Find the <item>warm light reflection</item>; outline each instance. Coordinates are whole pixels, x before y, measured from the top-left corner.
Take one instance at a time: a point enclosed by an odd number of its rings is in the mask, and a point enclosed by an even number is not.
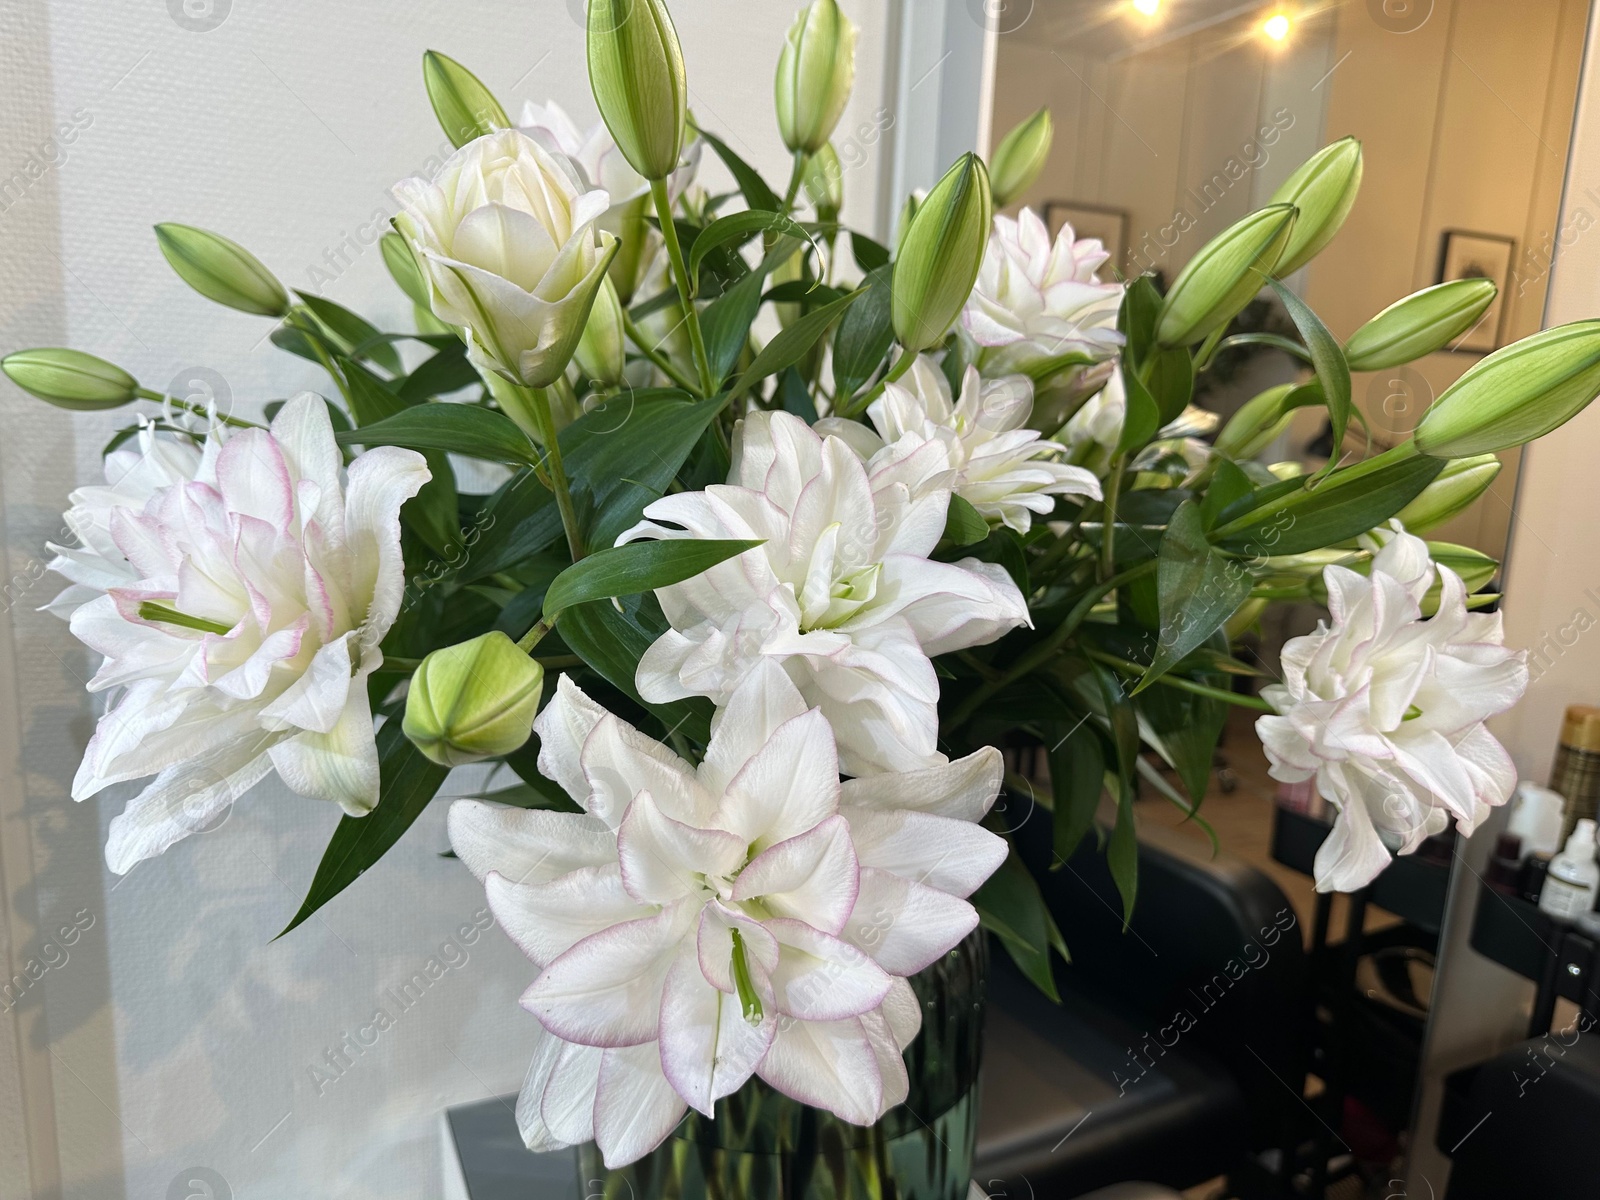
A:
[[[1134,10],[1146,18],[1151,18],[1157,15],[1161,6],[1161,0],[1131,0],[1131,4]]]
[[[1290,32],[1291,24],[1290,18],[1285,14],[1280,12],[1273,15],[1266,20],[1262,27],[1263,33],[1270,39],[1277,42],[1281,42],[1285,40]]]

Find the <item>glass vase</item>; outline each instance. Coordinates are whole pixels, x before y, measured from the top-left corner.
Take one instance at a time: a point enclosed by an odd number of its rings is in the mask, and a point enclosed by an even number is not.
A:
[[[910,1085],[907,1099],[872,1126],[857,1126],[786,1097],[757,1078],[716,1104],[714,1119],[691,1110],[672,1136],[653,1152],[621,1170],[606,1170],[593,1143],[579,1150],[579,1192],[587,1200],[966,1200],[976,1140],[987,948],[981,929],[910,981],[923,1010],[922,1030],[904,1053]]]

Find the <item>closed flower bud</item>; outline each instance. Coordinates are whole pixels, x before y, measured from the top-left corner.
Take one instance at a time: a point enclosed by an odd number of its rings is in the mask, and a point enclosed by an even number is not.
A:
[[[822,223],[829,224],[836,223],[843,204],[842,165],[832,143],[826,145],[808,159],[803,177],[803,186]]]
[[[598,292],[576,352],[575,359],[587,382],[604,387],[614,387],[622,380],[625,363],[623,332],[623,310],[614,283],[607,277]]]
[[[1477,324],[1498,293],[1492,280],[1478,278],[1455,280],[1421,290],[1394,303],[1367,322],[1352,335],[1344,349],[1351,371],[1376,371],[1411,362],[1448,345]]]
[[[664,180],[678,169],[684,143],[687,113],[687,89],[685,67],[677,35],[663,0],[588,0],[587,58],[591,85],[600,113],[625,159],[645,180]]]
[[[538,708],[544,677],[544,668],[499,631],[430,653],[416,670],[411,681],[402,728],[406,736],[431,760],[449,768],[514,752],[528,740]]]
[[[434,112],[453,146],[458,148],[493,130],[509,128],[511,123],[502,106],[475,75],[453,59],[432,50],[425,52],[423,63],[424,82]]]
[[[1281,277],[1292,273],[1319,253],[1339,231],[1355,201],[1363,174],[1362,144],[1353,137],[1346,137],[1325,147],[1299,167],[1271,198],[1271,204],[1293,204],[1300,212],[1274,273]]]
[[[1266,284],[1295,226],[1296,208],[1277,203],[1250,214],[1205,245],[1184,268],[1165,297],[1158,320],[1157,341],[1164,347],[1194,345],[1233,319]]]
[[[273,317],[283,317],[290,311],[290,300],[284,288],[259,260],[241,246],[215,233],[182,224],[164,223],[154,227],[162,253],[181,278],[198,292],[216,302],[248,313]]]
[[[1424,454],[1437,458],[1461,458],[1502,450],[1527,443],[1555,429],[1586,407],[1600,392],[1600,319],[1549,328],[1497,351],[1475,365],[1433,403],[1415,430],[1416,447]]]
[[[780,132],[787,147],[794,153],[815,154],[826,145],[848,102],[854,79],[856,28],[842,13],[835,0],[813,0],[797,16],[786,37],[778,65],[775,88],[776,109]]]
[[[920,352],[938,344],[961,313],[973,289],[987,246],[993,217],[988,173],[981,159],[969,151],[954,164],[915,211],[900,246],[892,277],[892,323],[898,341],[907,351]]]
[[[89,354],[67,348],[43,348],[17,351],[0,360],[0,366],[16,385],[34,396],[62,408],[77,411],[97,411],[122,406],[137,398],[137,381],[125,371],[111,363]]]
[[[1500,472],[1502,464],[1495,454],[1484,454],[1450,461],[1433,481],[1413,500],[1395,515],[1411,533],[1423,533],[1438,527],[1463,511],[1487,490]]]
[[[990,169],[993,189],[993,201],[996,208],[1003,208],[1022,196],[1039,175],[1049,155],[1053,139],[1053,121],[1048,107],[1041,107],[1038,111],[1014,128],[1003,138],[993,156]]]
[[[1215,441],[1215,448],[1227,457],[1240,461],[1253,459],[1263,451],[1286,429],[1293,418],[1294,409],[1285,408],[1285,402],[1297,385],[1292,383],[1275,386],[1257,395],[1240,407],[1228,421]]]

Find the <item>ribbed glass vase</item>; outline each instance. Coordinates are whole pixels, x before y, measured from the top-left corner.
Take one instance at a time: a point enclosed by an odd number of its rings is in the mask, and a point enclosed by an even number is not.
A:
[[[757,1079],[716,1104],[714,1120],[691,1111],[674,1134],[651,1154],[621,1170],[607,1171],[592,1143],[579,1152],[580,1194],[590,1200],[966,1200],[976,1139],[987,949],[984,934],[977,930],[960,945],[910,981],[923,1009],[922,1031],[904,1053],[909,1077],[909,1098],[871,1127],[856,1126],[786,1097]]]

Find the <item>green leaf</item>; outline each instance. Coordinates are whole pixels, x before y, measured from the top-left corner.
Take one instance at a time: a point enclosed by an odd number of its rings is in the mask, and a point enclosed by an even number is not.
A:
[[[1221,458],[1202,502],[1200,511],[1203,523],[1208,530],[1214,527],[1222,512],[1229,506],[1251,494],[1253,486],[1243,471],[1230,460]]]
[[[760,380],[798,362],[827,330],[862,293],[860,288],[839,300],[810,312],[777,334],[762,350],[751,365],[739,378],[728,395],[729,401],[737,399]]]
[[[1153,662],[1133,690],[1136,696],[1211,637],[1248,597],[1254,582],[1246,567],[1214,549],[1206,537],[1200,506],[1190,499],[1178,507],[1159,546],[1157,582],[1160,610],[1160,632]]]
[[[386,266],[395,282],[416,306],[431,312],[431,290],[426,282],[409,245],[397,231],[389,230],[380,237],[380,248]]]
[[[365,446],[394,445],[419,450],[441,450],[495,462],[533,465],[540,460],[539,452],[516,424],[504,415],[475,405],[439,403],[416,405],[401,412],[337,437],[342,445],[360,444]]]
[[[375,375],[358,361],[340,356],[336,362],[344,377],[349,393],[352,416],[357,426],[367,426],[404,412],[410,407],[410,403],[389,388]]]
[[[1136,822],[1133,807],[1133,789],[1125,786],[1119,796],[1116,822],[1112,832],[1107,850],[1108,865],[1123,903],[1124,928],[1128,928],[1136,901],[1138,885],[1138,848]]]
[[[1338,458],[1351,412],[1351,382],[1350,371],[1342,347],[1308,305],[1274,277],[1268,281],[1287,309],[1306,344],[1328,408],[1333,435],[1334,459]]]
[[[1053,1000],[1060,1000],[1051,968],[1050,949],[1060,943],[1060,933],[1055,928],[1036,881],[1013,850],[1001,867],[972,895],[972,902],[978,911],[982,926],[997,936],[1025,975]]]
[[[408,403],[415,403],[457,391],[467,387],[482,385],[482,380],[476,369],[467,358],[464,345],[458,344],[454,347],[440,351],[422,363],[400,383],[397,394]]]
[[[858,266],[864,274],[868,274],[890,264],[890,253],[886,247],[873,239],[855,231],[850,231],[852,254]]]
[[[841,320],[833,341],[833,369],[836,397],[840,404],[856,395],[874,375],[883,362],[893,343],[891,282],[893,267],[886,264],[870,272],[863,281],[863,294]]]
[[[800,248],[793,238],[781,239],[760,265],[729,288],[701,314],[701,324],[715,386],[720,386],[746,346],[750,329],[758,313],[763,299],[762,289],[768,274]]]
[[[552,583],[543,601],[547,620],[573,606],[598,600],[649,592],[689,579],[728,559],[763,544],[759,541],[737,540],[679,539],[656,541],[638,541],[598,551],[567,568]]]
[[[757,171],[735,153],[720,139],[702,129],[697,128],[697,132],[721,159],[733,176],[750,208],[778,212],[783,207],[780,199],[765,182]]]
[[[1212,541],[1232,553],[1262,556],[1299,553],[1332,545],[1367,532],[1384,522],[1417,496],[1443,468],[1445,460],[1421,456],[1409,441],[1378,456],[1326,476],[1316,488],[1306,488],[1304,479],[1288,481],[1302,486],[1255,505],[1214,531]]]
[[[1189,351],[1181,346],[1157,351],[1150,358],[1148,368],[1148,389],[1156,403],[1161,424],[1166,425],[1178,419],[1187,407],[1192,397],[1195,377],[1193,359]]]
[[[984,540],[989,536],[990,530],[987,520],[966,500],[953,492],[950,497],[944,540],[956,546],[968,546]]]
[[[714,710],[710,701],[699,697],[665,704],[648,704],[638,694],[635,679],[638,663],[647,649],[668,627],[653,596],[626,600],[620,613],[610,600],[596,601],[566,609],[561,619],[561,635],[569,647],[610,684],[655,715],[665,730],[675,731],[701,745],[709,741],[711,716]]]
[[[510,127],[511,123],[503,108],[488,89],[473,73],[456,61],[436,51],[429,50],[424,54],[423,67],[424,82],[430,102],[442,128],[453,145],[458,148],[485,134]]]
[[[1123,375],[1126,397],[1126,414],[1122,431],[1116,450],[1116,455],[1125,455],[1146,445],[1155,435],[1161,425],[1161,414],[1154,398],[1135,372],[1124,370]]]
[[[551,781],[539,777],[537,782],[525,782],[491,792],[480,794],[472,798],[528,810],[541,810],[582,814],[584,810]]]
[[[453,554],[461,535],[458,494],[454,473],[447,454],[441,451],[431,450],[424,452],[431,478],[402,508],[402,516],[408,525],[432,550],[441,555]]]
[[[358,314],[324,297],[296,290],[295,294],[310,312],[341,354],[348,357],[367,358],[395,375],[403,373],[403,364],[394,346],[379,330]]]
[[[1062,864],[1069,860],[1093,825],[1095,816],[1104,788],[1105,764],[1101,738],[1086,718],[1063,732],[1058,725],[1052,735],[1056,739],[1049,749],[1050,774],[1054,795],[1053,838],[1055,855]]]
[[[278,937],[289,933],[355,880],[386,853],[419,816],[437,792],[449,772],[433,762],[403,736],[399,719],[390,719],[379,728],[376,736],[380,773],[380,795],[376,807],[363,817],[344,816],[336,827],[300,909]]]
[[[1203,801],[1213,775],[1214,752],[1227,720],[1229,706],[1224,702],[1170,687],[1156,687],[1136,696],[1135,703],[1145,741],[1176,771],[1195,808]],[[1226,688],[1229,680],[1221,673],[1205,669],[1205,652],[1184,662],[1185,672],[1200,677],[1201,682]],[[1225,635],[1216,635],[1212,642],[1211,655],[1220,654],[1226,643]]]
[[[699,268],[706,255],[722,246],[736,247],[754,234],[778,231],[798,239],[816,249],[815,243],[810,233],[797,222],[781,213],[762,209],[752,209],[718,219],[698,233],[689,254],[688,273],[690,281],[698,281]]]
[[[1142,275],[1126,287],[1116,326],[1126,339],[1124,362],[1135,369],[1143,363],[1155,341],[1155,329],[1163,298],[1149,275]]]

